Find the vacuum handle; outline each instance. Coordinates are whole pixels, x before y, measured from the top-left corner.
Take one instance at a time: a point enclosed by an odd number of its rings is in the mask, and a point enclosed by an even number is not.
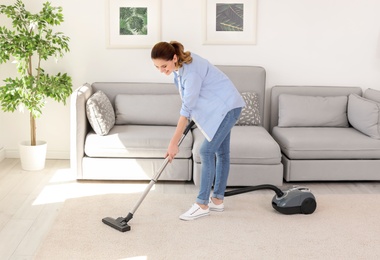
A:
[[[185,129],[178,143],[178,145],[179,147],[186,136],[187,134],[193,126],[195,123],[194,121],[190,121],[190,122]]]
[[[189,124],[187,126],[183,133],[183,135],[185,135],[186,137],[187,134],[191,129],[194,125],[195,123],[192,119]]]

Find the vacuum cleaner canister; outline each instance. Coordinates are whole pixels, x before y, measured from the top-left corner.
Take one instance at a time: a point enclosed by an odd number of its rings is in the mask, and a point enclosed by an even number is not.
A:
[[[281,213],[286,214],[312,214],[315,210],[317,206],[315,197],[311,192],[309,188],[303,187],[294,187],[284,191],[282,196],[275,195],[272,200],[272,205],[274,209]]]
[[[305,214],[310,214],[314,212],[317,206],[316,200],[314,196],[311,192],[309,188],[303,187],[293,187],[287,190],[282,190],[274,185],[268,184],[262,184],[264,185],[250,186],[241,188],[225,192],[224,196],[232,196],[240,194],[258,190],[269,189],[274,190],[276,194],[272,200],[272,205],[275,210],[283,214],[296,214],[300,213]]]

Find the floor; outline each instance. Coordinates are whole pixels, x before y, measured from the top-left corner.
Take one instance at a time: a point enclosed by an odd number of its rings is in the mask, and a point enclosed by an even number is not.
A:
[[[4,260],[9,259],[15,260],[28,259],[33,259],[39,245],[43,241],[66,199],[87,196],[111,193],[140,192],[145,189],[147,182],[80,182],[76,181],[75,176],[70,170],[68,160],[47,160],[45,170],[33,172],[22,171],[19,159],[6,159],[0,162],[0,259]],[[311,183],[285,183],[283,188],[294,185],[305,186],[309,187],[315,195],[322,194],[349,194],[380,193],[380,182],[313,182]],[[152,187],[152,192],[179,194],[184,193],[196,195],[198,189],[190,182],[160,182]],[[270,189],[256,192],[271,193]]]

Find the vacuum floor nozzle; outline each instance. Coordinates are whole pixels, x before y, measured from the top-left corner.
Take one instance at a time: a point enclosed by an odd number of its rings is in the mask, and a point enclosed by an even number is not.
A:
[[[116,219],[109,217],[105,217],[107,218],[103,218],[102,221],[103,223],[113,228],[122,232],[130,231],[131,227],[130,227],[125,219],[126,218],[120,217]]]

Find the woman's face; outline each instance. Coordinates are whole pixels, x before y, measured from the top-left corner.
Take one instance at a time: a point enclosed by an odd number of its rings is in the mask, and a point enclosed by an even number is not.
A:
[[[165,73],[166,75],[170,75],[173,71],[177,70],[176,64],[177,62],[177,57],[178,56],[174,55],[172,60],[168,60],[168,61],[161,59],[154,59],[152,60],[155,66],[161,73]]]

